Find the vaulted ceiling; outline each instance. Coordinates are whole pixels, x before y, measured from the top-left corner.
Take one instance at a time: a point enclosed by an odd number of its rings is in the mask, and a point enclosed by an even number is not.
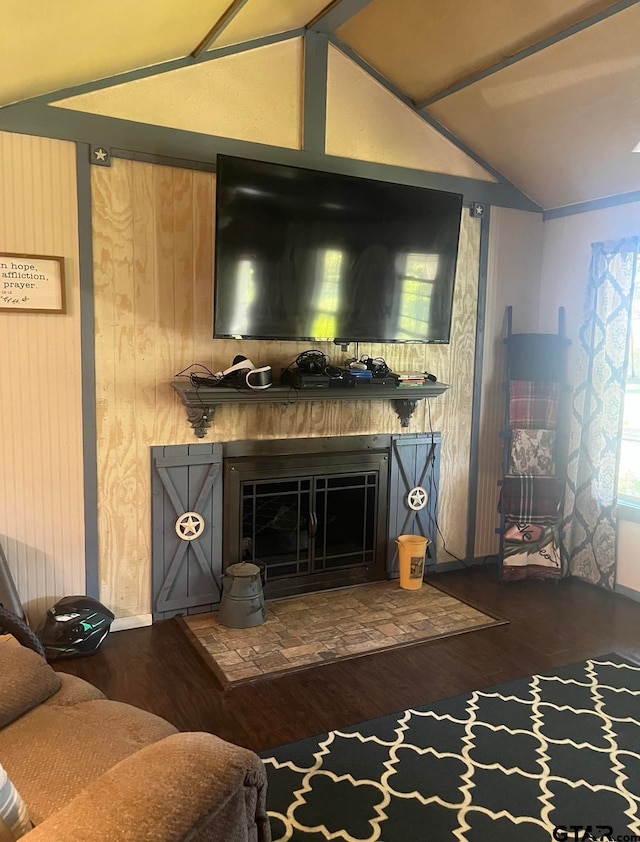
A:
[[[242,106],[224,99],[239,71],[259,90],[265,67],[280,61],[282,74],[299,59],[304,32],[316,32],[402,103],[417,118],[436,128],[468,154],[471,168],[478,167],[487,179],[510,182],[545,210],[640,191],[640,154],[632,152],[640,140],[640,0],[539,0],[535,3],[506,0],[339,0],[328,6],[325,0],[112,0],[108,5],[76,0],[54,3],[5,0],[0,43],[0,129],[10,129],[20,109],[43,105],[136,120],[113,92],[141,78],[148,86],[136,88],[143,123],[160,121],[150,104],[149,80],[167,72],[179,73],[183,100],[199,113],[198,84],[215,93],[220,110]],[[231,64],[215,79],[204,74],[207,59],[225,55],[243,57],[243,67]],[[301,86],[292,74],[291,84],[283,88],[291,109],[300,108]],[[259,53],[265,46],[290,42],[287,52]],[[284,130],[272,143],[293,144]],[[259,95],[250,104],[260,116]],[[203,118],[197,131],[208,132]]]

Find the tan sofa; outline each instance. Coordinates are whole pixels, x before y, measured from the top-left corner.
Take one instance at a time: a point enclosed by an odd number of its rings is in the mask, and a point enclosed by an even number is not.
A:
[[[270,834],[265,810],[266,776],[258,755],[206,733],[179,733],[165,720],[129,705],[107,700],[99,690],[79,678],[55,672],[38,654],[0,637],[0,762],[26,803],[34,828],[22,838],[27,842],[206,842],[269,842]]]

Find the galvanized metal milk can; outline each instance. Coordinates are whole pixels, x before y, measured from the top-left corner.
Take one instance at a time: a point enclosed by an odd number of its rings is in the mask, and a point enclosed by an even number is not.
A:
[[[266,618],[266,610],[263,593],[260,568],[255,564],[248,562],[239,562],[228,567],[223,578],[223,594],[217,620],[223,625],[233,628],[245,628],[257,626],[265,622]]]

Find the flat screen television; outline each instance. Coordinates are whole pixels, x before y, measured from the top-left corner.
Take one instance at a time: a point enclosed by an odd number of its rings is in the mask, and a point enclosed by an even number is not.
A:
[[[460,194],[221,155],[217,164],[214,312],[214,338],[227,338],[357,342],[449,343],[462,202]]]

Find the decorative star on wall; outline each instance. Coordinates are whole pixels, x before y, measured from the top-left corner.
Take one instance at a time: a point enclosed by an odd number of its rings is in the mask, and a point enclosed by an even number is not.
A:
[[[101,146],[91,146],[91,163],[100,166],[110,166],[111,160],[111,156],[109,150]]]
[[[425,489],[420,486],[416,486],[407,494],[407,503],[410,509],[417,511],[421,510],[427,505],[428,499],[428,495]]]
[[[204,519],[196,512],[191,511],[183,513],[177,520],[175,526],[176,535],[185,541],[192,541],[201,535],[204,529]]]

